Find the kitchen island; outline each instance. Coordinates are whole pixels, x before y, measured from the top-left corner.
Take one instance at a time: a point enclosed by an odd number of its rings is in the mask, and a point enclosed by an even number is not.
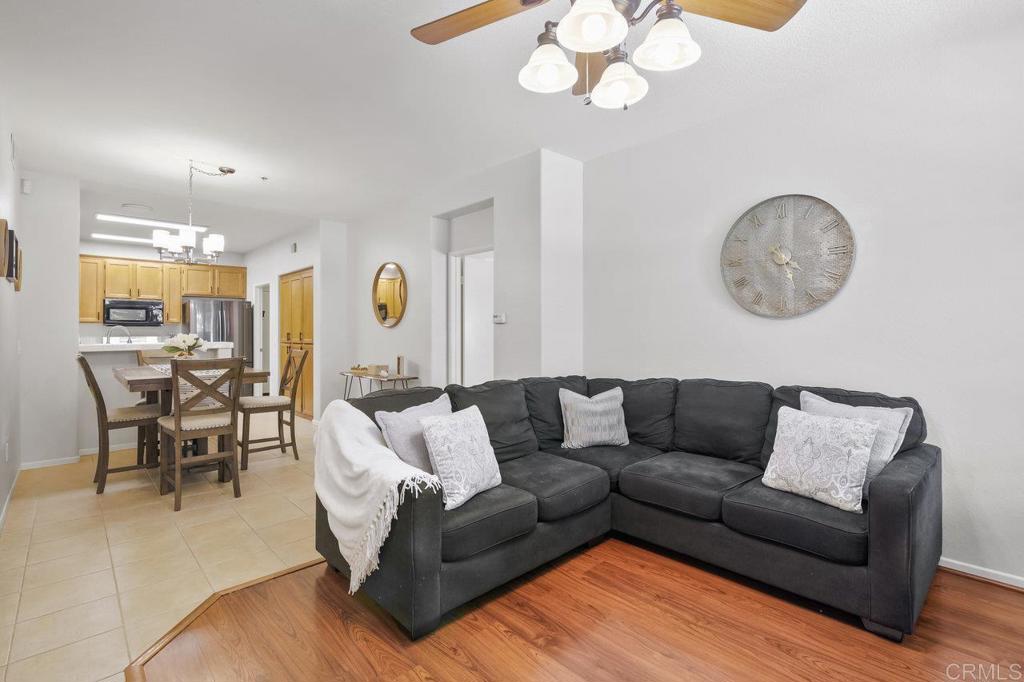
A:
[[[108,338],[80,338],[79,350],[88,360],[104,397],[108,411],[114,408],[132,406],[144,395],[128,392],[113,376],[113,368],[133,367],[138,365],[136,351],[160,350],[167,339],[154,336],[135,337],[130,344],[127,337],[119,336]],[[77,424],[79,455],[95,454],[98,447],[97,423],[95,403],[83,378],[79,372]],[[233,342],[207,342],[203,350],[197,353],[198,358],[231,357],[234,346]],[[119,439],[110,443],[111,451],[136,447],[135,431],[130,428],[111,432],[112,438]]]

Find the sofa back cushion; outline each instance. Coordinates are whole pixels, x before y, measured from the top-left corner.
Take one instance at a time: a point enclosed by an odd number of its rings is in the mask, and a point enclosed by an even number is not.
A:
[[[587,396],[588,387],[586,377],[573,375],[561,377],[533,377],[520,380],[524,388],[527,406],[534,432],[539,444],[539,449],[544,450],[560,448],[564,437],[564,423],[558,394],[560,387]]]
[[[446,387],[445,391],[451,398],[453,411],[459,411],[475,405],[479,408],[488,431],[491,443],[498,461],[503,462],[538,451],[538,442],[531,423],[523,385],[517,381],[497,380],[471,387],[453,384]]]
[[[691,379],[679,381],[675,409],[675,428],[674,447],[678,450],[759,465],[767,426],[772,409],[773,389],[770,385],[759,382],[745,382],[708,379]]]
[[[348,402],[375,421],[375,415],[376,411],[399,412],[411,407],[431,402],[440,397],[443,392],[439,387],[415,387],[410,389],[392,390],[383,390],[370,393],[363,397],[348,400]]]
[[[588,395],[592,397],[619,386],[624,394],[623,408],[630,441],[665,451],[672,449],[677,382],[675,378],[660,378],[629,381],[620,379],[603,378],[588,380]]]
[[[890,408],[911,407],[914,412],[899,452],[904,452],[923,443],[927,435],[927,428],[922,409],[917,400],[911,397],[892,397],[877,393],[854,391],[844,389],[800,386],[784,386],[775,389],[770,417],[766,428],[761,457],[762,466],[766,466],[773,450],[776,432],[778,410],[784,406],[800,410],[800,391],[808,391],[833,402],[857,406],[873,406]]]

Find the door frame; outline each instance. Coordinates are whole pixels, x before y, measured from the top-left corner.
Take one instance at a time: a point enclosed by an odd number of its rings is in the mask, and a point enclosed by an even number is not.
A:
[[[270,346],[273,346],[273,335],[271,325],[272,315],[271,286],[269,282],[257,284],[253,288],[254,338],[256,334],[255,329],[258,320],[260,351],[258,355],[260,363],[260,369],[271,370],[271,359],[272,355]],[[270,385],[269,377],[267,382],[263,384],[263,395],[270,395]],[[263,338],[263,329],[265,325],[267,329],[267,338],[265,344]]]

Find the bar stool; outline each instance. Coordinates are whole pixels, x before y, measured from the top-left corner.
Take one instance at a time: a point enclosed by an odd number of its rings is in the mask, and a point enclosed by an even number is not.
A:
[[[233,482],[234,497],[241,497],[238,472],[237,425],[237,414],[242,375],[243,358],[227,359],[171,360],[171,372],[173,403],[173,413],[157,419],[161,434],[160,479],[160,494],[165,495],[173,484],[175,512],[181,510],[182,469],[217,464],[220,480],[225,481],[229,472]],[[189,441],[217,437],[218,452],[206,454],[194,454],[186,459],[185,454],[186,445]]]
[[[286,453],[288,445],[292,447],[295,459],[299,460],[295,434],[295,423],[296,403],[299,390],[298,384],[302,374],[309,350],[289,350],[279,386],[279,395],[243,397],[239,399],[239,409],[243,417],[241,467],[245,471],[248,467],[248,457],[250,453],[262,452],[280,448],[282,453]],[[271,437],[255,439],[250,439],[250,419],[253,414],[277,412],[278,438]],[[291,439],[287,443],[284,438],[284,425],[289,425]],[[276,441],[275,444],[253,449],[252,444]],[[287,411],[290,419],[284,419]]]
[[[97,417],[99,446],[97,456],[97,465],[94,481],[97,485],[97,494],[103,494],[108,473],[117,473],[145,468],[144,453],[145,433],[147,429],[154,428],[160,415],[160,406],[156,404],[148,404],[117,408],[108,410],[92,369],[85,357],[79,353],[77,360],[85,376],[86,381],[95,402]],[[138,428],[137,464],[113,468],[109,468],[109,431],[123,428]]]

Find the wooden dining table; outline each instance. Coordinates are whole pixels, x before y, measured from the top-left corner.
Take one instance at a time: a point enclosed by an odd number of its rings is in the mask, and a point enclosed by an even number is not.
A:
[[[144,393],[149,404],[159,403],[162,415],[171,414],[172,398],[171,392],[173,386],[168,365],[152,364],[112,369],[114,377],[131,393]],[[146,465],[153,467],[158,466],[158,438],[157,427],[153,426],[147,434],[146,441]],[[269,371],[244,366],[242,376],[243,385],[269,382]],[[201,448],[206,444],[200,443]]]

